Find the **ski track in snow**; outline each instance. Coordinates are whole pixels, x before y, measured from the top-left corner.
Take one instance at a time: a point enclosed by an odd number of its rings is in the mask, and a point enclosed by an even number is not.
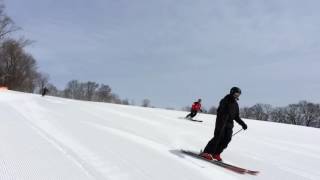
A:
[[[14,179],[21,180],[53,179],[106,180],[148,180],[179,179],[194,180],[225,179],[223,180],[248,179],[266,180],[286,178],[292,180],[316,180],[320,179],[318,164],[320,157],[320,145],[313,142],[310,136],[316,136],[312,139],[319,139],[320,133],[318,129],[249,120],[245,120],[249,126],[249,130],[234,137],[229,147],[222,155],[225,160],[236,165],[261,172],[258,176],[242,175],[237,174],[203,161],[179,153],[180,148],[198,151],[204,147],[213,134],[215,116],[202,114],[198,115],[197,119],[202,119],[203,123],[192,122],[178,118],[186,116],[186,112],[172,111],[167,110],[126,106],[103,103],[86,102],[52,97],[42,97],[35,95],[10,91],[0,92],[0,112],[3,116],[0,120],[0,180]],[[296,158],[301,158],[298,164]],[[240,127],[236,125],[234,130]]]

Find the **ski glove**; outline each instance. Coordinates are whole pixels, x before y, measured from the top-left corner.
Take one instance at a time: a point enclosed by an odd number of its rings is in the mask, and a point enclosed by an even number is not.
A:
[[[246,130],[248,128],[246,124],[244,123],[242,126],[243,129]]]

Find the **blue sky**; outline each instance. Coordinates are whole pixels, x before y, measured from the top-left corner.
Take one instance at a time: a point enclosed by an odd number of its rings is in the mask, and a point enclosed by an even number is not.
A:
[[[38,61],[40,70],[49,74],[52,83],[63,89],[68,80],[77,79],[83,81],[91,80],[101,83],[109,84],[122,98],[128,98],[140,103],[143,98],[149,98],[154,106],[178,108],[189,104],[200,96],[203,100],[206,107],[217,105],[219,100],[227,93],[232,86],[239,86],[244,91],[239,105],[248,106],[257,103],[267,103],[277,106],[305,100],[320,102],[320,61],[319,57],[320,47],[320,10],[320,2],[315,0],[300,1],[296,0],[183,0],[179,1],[167,0],[90,0],[5,0],[7,13],[23,30],[15,34],[19,36],[24,36],[36,42],[27,49]]]

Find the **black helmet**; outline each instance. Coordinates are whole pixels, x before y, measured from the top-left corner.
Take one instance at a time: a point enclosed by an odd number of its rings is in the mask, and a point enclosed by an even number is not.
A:
[[[232,87],[230,91],[231,96],[232,95],[236,93],[242,94],[241,93],[241,89],[238,87]]]
[[[203,99],[198,99],[198,102],[201,102],[202,100]]]

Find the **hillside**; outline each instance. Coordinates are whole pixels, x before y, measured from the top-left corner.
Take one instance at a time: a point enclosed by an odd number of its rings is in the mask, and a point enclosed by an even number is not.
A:
[[[198,151],[204,147],[213,134],[215,116],[202,114],[198,115],[197,119],[202,119],[203,123],[192,122],[180,118],[185,116],[186,112],[128,106],[91,102],[86,102],[53,97],[42,97],[38,95],[9,91],[2,91],[0,95],[0,180],[128,180],[222,180],[248,179],[267,180],[287,179],[292,180],[320,180],[319,164],[320,160],[320,129],[251,120],[245,120],[248,125],[248,130],[235,136],[229,147],[222,155],[225,161],[262,172],[257,176],[241,175],[179,153],[179,149],[185,149]],[[236,125],[234,131],[241,128]]]

